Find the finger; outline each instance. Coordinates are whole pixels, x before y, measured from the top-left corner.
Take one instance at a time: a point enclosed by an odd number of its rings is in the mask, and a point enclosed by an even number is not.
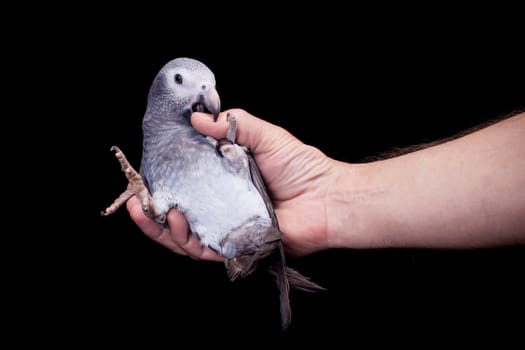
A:
[[[224,262],[224,258],[223,258],[216,253],[214,251],[207,247],[204,247],[199,258],[200,260],[215,261],[220,262]]]
[[[169,249],[174,252],[180,255],[186,256],[189,254],[186,252],[174,242],[171,236],[170,230],[168,229],[162,229],[162,232],[160,236],[154,239],[156,242],[161,244]]]
[[[167,218],[171,239],[178,248],[184,251],[188,255],[196,259],[210,260],[215,261],[222,261],[222,259],[210,249],[203,246],[198,238],[189,232],[188,225],[182,213],[176,210],[169,210]]]
[[[206,260],[211,261],[222,262],[225,260],[209,248],[202,245],[198,238],[190,234],[189,240],[182,246],[177,246],[177,248],[183,251],[185,256],[187,255],[194,259],[199,260]]]
[[[144,214],[139,200],[134,196],[127,201],[127,208],[132,219],[147,237],[163,245],[178,254],[183,255],[187,255],[187,253],[177,245],[175,243],[172,239],[169,233],[169,230],[163,228]]]
[[[226,117],[227,113],[231,113],[235,116],[237,123],[237,129],[236,142],[251,149],[254,153],[264,153],[275,149],[275,143],[293,136],[290,135],[287,131],[280,127],[267,122],[252,115],[241,109],[232,109],[221,113],[215,122],[211,115],[203,113],[193,113],[191,120],[193,127],[198,131],[206,135],[219,139],[225,137],[229,124]]]
[[[151,239],[156,240],[162,235],[162,228],[155,222],[145,215],[143,211],[139,200],[134,196],[127,201],[126,205],[131,218],[144,233]]]
[[[168,214],[167,218],[170,229],[163,228],[143,213],[141,205],[139,201],[136,197],[132,197],[128,201],[126,205],[132,219],[147,237],[161,244],[179,255],[189,255],[196,259],[215,261],[223,261],[223,259],[209,248],[201,246],[200,241],[189,233],[187,222],[182,214],[176,210],[171,210]]]
[[[168,212],[167,217],[167,221],[169,229],[169,233],[171,238],[175,244],[182,248],[188,243],[191,237],[188,226],[187,222],[182,213],[174,209],[173,209]]]

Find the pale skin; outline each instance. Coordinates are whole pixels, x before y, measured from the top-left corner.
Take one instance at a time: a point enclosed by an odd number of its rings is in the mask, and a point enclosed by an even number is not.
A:
[[[525,244],[525,113],[521,113],[456,139],[393,158],[361,164],[344,163],[330,158],[314,147],[304,144],[285,130],[255,117],[242,110],[223,111],[215,123],[208,114],[196,113],[192,114],[192,124],[200,133],[217,138],[225,137],[228,126],[225,113],[232,112],[237,118],[237,143],[248,147],[252,150],[275,207],[287,253],[300,256],[331,248],[380,248],[399,247],[460,249]],[[177,253],[204,260],[223,261],[220,257],[208,248],[201,246],[197,238],[192,236],[181,213],[171,209],[168,215],[169,229],[163,229],[144,215],[137,199],[133,196],[126,204],[131,217],[147,236]]]

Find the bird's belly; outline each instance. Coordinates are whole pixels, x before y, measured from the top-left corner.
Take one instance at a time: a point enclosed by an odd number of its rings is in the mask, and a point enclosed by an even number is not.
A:
[[[268,220],[268,225],[272,224],[264,201],[246,173],[242,174],[236,173],[226,168],[222,162],[227,160],[214,155],[197,161],[187,161],[184,165],[178,164],[174,169],[178,169],[176,174],[170,182],[156,187],[163,190],[153,192],[154,201],[157,206],[164,207],[176,207],[184,214],[190,226],[191,231],[199,237],[202,244],[209,246],[217,250],[223,240],[235,229],[252,221]]]

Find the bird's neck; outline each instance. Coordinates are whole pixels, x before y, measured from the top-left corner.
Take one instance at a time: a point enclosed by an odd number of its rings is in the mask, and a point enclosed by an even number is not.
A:
[[[180,103],[176,103],[173,99],[168,96],[158,96],[155,98],[149,97],[143,124],[153,128],[159,127],[163,128],[175,123],[179,126],[191,127],[190,121],[191,113],[183,113],[184,108]]]
[[[190,122],[191,113],[187,113],[188,115],[172,110],[167,110],[163,108],[154,107],[156,108],[148,108],[143,119],[143,135],[145,139],[152,137],[175,137],[185,137],[182,135],[191,136],[197,133],[196,131],[192,126]]]
[[[169,133],[182,133],[194,131],[189,119],[177,114],[173,113],[164,119],[164,115],[160,117],[147,113],[143,121],[143,132],[145,137],[152,135],[157,135]]]

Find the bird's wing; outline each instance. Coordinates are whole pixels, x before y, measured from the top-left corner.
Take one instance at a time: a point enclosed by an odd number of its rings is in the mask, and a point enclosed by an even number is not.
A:
[[[258,167],[254,158],[250,151],[246,149],[247,157],[248,157],[250,174],[253,183],[261,195],[263,199],[273,224],[277,228],[279,227],[276,215],[274,209],[273,204],[268,194],[266,189],[266,185],[265,185]]]

